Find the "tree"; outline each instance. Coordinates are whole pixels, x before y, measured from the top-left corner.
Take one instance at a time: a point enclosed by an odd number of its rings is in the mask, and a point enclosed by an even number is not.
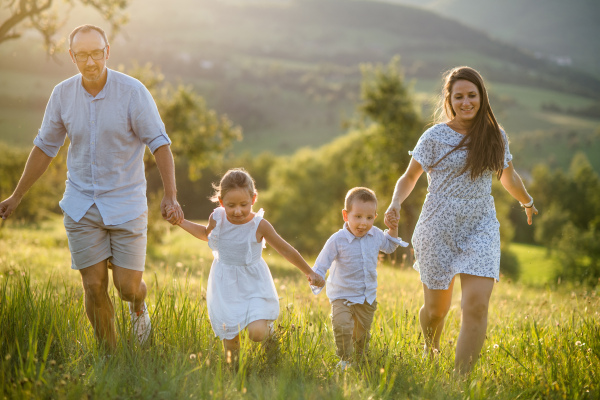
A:
[[[586,156],[582,153],[578,153],[573,158],[570,169],[567,174],[560,171],[549,171],[547,167],[540,166],[534,170],[533,177],[532,193],[536,193],[536,203],[540,204],[542,210],[546,210],[539,219],[535,233],[536,240],[548,247],[549,251],[555,253],[560,261],[561,268],[557,273],[558,277],[569,280],[597,285],[600,278],[600,177],[594,170]]]
[[[399,65],[399,58],[395,57],[387,66],[365,65],[361,67],[363,77],[361,95],[361,102],[358,106],[359,117],[362,122],[345,135],[316,150],[301,150],[292,156],[280,159],[272,169],[269,178],[269,189],[263,194],[259,194],[259,204],[264,205],[269,213],[269,218],[283,237],[288,238],[299,250],[314,253],[319,251],[327,238],[341,226],[344,197],[349,189],[356,186],[366,186],[376,191],[378,198],[378,213],[382,215],[389,203],[396,180],[404,172],[410,159],[408,152],[415,145],[423,125],[413,103],[410,91],[405,85]],[[423,189],[422,184],[403,206],[403,221],[400,234],[405,237],[412,233],[420,205],[423,201]],[[383,221],[381,216],[376,223],[381,226]]]
[[[242,128],[234,125],[227,115],[218,115],[216,111],[208,108],[204,99],[194,91],[192,87],[181,84],[175,86],[166,82],[162,73],[151,64],[147,63],[143,66],[136,66],[127,73],[141,81],[151,93],[156,103],[167,132],[172,141],[171,150],[178,163],[185,162],[188,166],[188,176],[193,181],[200,177],[202,168],[210,164],[221,160],[225,150],[229,148],[234,142],[242,139]],[[147,154],[146,161],[147,172],[154,167],[153,158]]]
[[[127,22],[127,17],[122,11],[128,6],[129,0],[63,0],[67,7],[65,11],[60,12],[55,4],[54,0],[0,0],[0,8],[3,16],[0,20],[0,43],[20,38],[24,30],[32,28],[39,32],[43,37],[46,48],[49,54],[54,54],[58,45],[55,37],[58,30],[64,25],[70,11],[77,3],[92,7],[98,11],[102,17],[110,23],[113,34],[117,32],[121,26]]]
[[[142,66],[135,66],[128,74],[140,80],[150,91],[156,103],[167,132],[172,142],[171,149],[179,170],[183,166],[187,167],[186,176],[182,179],[178,178],[179,186],[182,180],[194,182],[200,178],[202,169],[210,165],[221,162],[225,151],[231,146],[233,142],[242,138],[242,128],[235,125],[226,115],[220,115],[215,111],[208,108],[204,99],[194,91],[192,87],[180,84],[176,86],[166,82],[159,70],[150,64]],[[149,183],[148,187],[149,211],[148,237],[150,242],[160,241],[167,225],[161,221],[159,204],[161,200],[162,187],[155,166],[154,159],[147,150],[145,158],[146,172]],[[180,204],[185,204],[185,199],[179,198]]]

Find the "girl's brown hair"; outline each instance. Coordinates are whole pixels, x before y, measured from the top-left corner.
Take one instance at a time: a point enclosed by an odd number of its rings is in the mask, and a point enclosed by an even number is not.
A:
[[[458,145],[434,164],[431,168],[436,166],[451,153],[462,148],[467,150],[466,164],[460,174],[470,170],[471,179],[475,179],[488,170],[496,172],[498,179],[501,178],[504,166],[504,157],[505,147],[500,128],[491,108],[486,88],[482,76],[473,68],[462,66],[451,69],[445,73],[443,79],[444,83],[439,105],[434,115],[434,120],[438,123],[452,120],[456,115],[451,104],[452,87],[458,80],[465,80],[474,84],[478,89],[480,96],[480,107],[471,127],[461,140]]]
[[[231,169],[224,174],[218,185],[213,183],[213,188],[215,192],[210,200],[218,204],[219,199],[223,199],[227,192],[239,188],[248,190],[251,197],[255,196],[257,193],[255,189],[255,183],[249,173],[242,168],[234,168],[236,169]]]

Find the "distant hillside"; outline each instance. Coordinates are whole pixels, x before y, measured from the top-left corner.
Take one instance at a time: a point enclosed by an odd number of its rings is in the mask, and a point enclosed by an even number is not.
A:
[[[241,55],[313,63],[330,63],[349,66],[364,62],[388,61],[393,54],[401,54],[410,75],[422,78],[438,78],[441,72],[455,65],[468,64],[480,69],[488,78],[495,81],[556,89],[600,99],[600,80],[548,62],[518,48],[493,40],[485,34],[452,20],[420,8],[367,1],[335,0],[302,0],[283,2],[227,2],[215,0],[179,0],[171,3],[170,7],[151,7],[152,1],[132,4],[131,14],[138,16],[124,29],[132,37],[152,38],[156,43],[149,43],[142,53],[132,53],[139,59],[147,57],[149,52],[159,55],[162,65],[174,55],[186,52],[192,58],[211,59],[215,61],[230,60]],[[468,0],[462,0],[461,4],[466,5]]]
[[[344,0],[235,1],[219,0],[170,0],[167,6],[160,0],[133,1],[129,10],[130,20],[119,35],[111,36],[110,66],[130,68],[134,61],[141,63],[151,62],[160,67],[167,79],[191,85],[220,113],[226,113],[244,129],[244,141],[234,148],[236,152],[269,150],[277,154],[290,153],[303,146],[319,146],[346,132],[347,123],[359,101],[360,63],[386,63],[398,53],[408,80],[415,80],[416,99],[423,107],[424,119],[429,118],[425,100],[438,91],[442,72],[454,66],[467,64],[481,70],[490,86],[494,110],[513,140],[526,133],[543,147],[523,146],[523,152],[536,152],[526,159],[533,163],[545,157],[544,146],[551,143],[563,153],[555,158],[558,165],[568,164],[571,153],[581,149],[591,154],[599,152],[594,135],[600,119],[585,112],[596,109],[600,95],[600,80],[588,74],[535,57],[532,53],[491,38],[483,32],[425,9],[381,2]],[[40,123],[52,86],[76,72],[66,54],[59,54],[60,65],[45,58],[38,39],[29,36],[12,43],[0,45],[0,141],[29,147]],[[81,23],[104,24],[95,15],[76,9],[62,34]],[[582,140],[558,140],[568,135]],[[554,140],[546,139],[551,132]]]
[[[600,77],[600,7],[600,1],[594,0],[464,0],[388,0],[389,2],[419,6],[457,20],[469,26],[483,30],[492,36],[531,50],[541,57],[588,72]]]

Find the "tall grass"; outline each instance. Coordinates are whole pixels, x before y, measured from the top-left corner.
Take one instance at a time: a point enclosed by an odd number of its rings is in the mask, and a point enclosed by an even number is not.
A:
[[[268,360],[260,347],[242,335],[241,357],[235,365],[228,364],[222,353],[222,344],[213,335],[206,311],[205,286],[212,257],[206,245],[180,231],[170,233],[163,244],[151,250],[145,277],[149,287],[148,303],[153,325],[152,345],[147,348],[138,347],[132,338],[127,307],[111,291],[116,307],[116,323],[119,339],[117,352],[110,356],[97,347],[91,327],[85,316],[78,272],[68,270],[70,259],[62,238],[59,220],[34,228],[6,224],[0,231],[0,394],[7,398],[186,398],[385,399],[410,398],[446,399],[521,398],[591,399],[600,397],[600,302],[597,292],[582,287],[562,285],[539,288],[503,281],[496,285],[492,299],[488,332],[481,359],[469,377],[457,380],[452,373],[455,343],[460,325],[460,285],[456,285],[455,297],[446,325],[439,363],[433,364],[421,359],[423,342],[416,316],[423,299],[417,273],[382,265],[379,274],[378,308],[373,325],[370,352],[367,360],[344,373],[334,368],[337,362],[329,318],[329,303],[324,294],[316,297],[310,293],[301,274],[267,250],[266,258],[272,269],[280,297],[281,311],[275,326],[279,334],[280,350],[276,361]]]

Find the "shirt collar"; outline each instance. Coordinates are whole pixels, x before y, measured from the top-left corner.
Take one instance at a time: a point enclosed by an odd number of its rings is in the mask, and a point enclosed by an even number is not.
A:
[[[107,80],[104,86],[100,92],[94,97],[94,100],[102,99],[106,96],[106,92],[109,85],[112,79],[112,75],[113,71],[107,67]],[[83,80],[84,79],[80,78],[80,83],[81,87],[85,93],[89,95],[89,94],[85,89],[83,86]]]
[[[348,240],[349,243],[356,239],[361,239],[352,234],[348,228],[348,224],[346,221],[343,226],[344,237]],[[370,235],[368,236],[372,236],[374,235],[373,230],[376,228],[373,226],[367,233],[365,236]]]

